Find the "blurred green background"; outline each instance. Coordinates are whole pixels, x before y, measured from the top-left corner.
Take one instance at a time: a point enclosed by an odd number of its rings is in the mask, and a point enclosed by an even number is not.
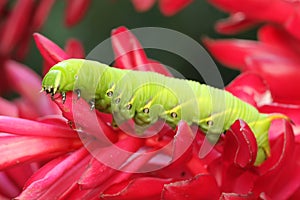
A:
[[[64,47],[65,43],[68,38],[77,38],[82,42],[87,53],[93,49],[98,44],[102,41],[110,37],[111,30],[120,26],[125,26],[129,29],[143,27],[161,27],[175,30],[187,35],[200,43],[201,43],[201,37],[206,36],[213,38],[235,37],[236,38],[255,38],[255,31],[233,36],[226,36],[217,34],[214,30],[214,25],[217,20],[227,17],[229,15],[218,10],[209,4],[204,0],[196,0],[191,4],[175,15],[171,17],[163,16],[160,12],[157,4],[147,12],[140,13],[136,12],[130,0],[93,0],[89,9],[82,21],[73,27],[67,28],[64,24],[65,7],[66,7],[65,1],[56,1],[48,19],[40,32],[60,46]],[[165,64],[173,67],[184,75],[188,79],[201,80],[192,70],[188,63],[177,56],[170,53],[160,51],[146,50],[148,56]],[[42,58],[32,40],[31,50],[25,61],[27,65],[33,68],[40,73],[42,68]],[[229,82],[239,73],[226,68],[217,63],[225,84]]]

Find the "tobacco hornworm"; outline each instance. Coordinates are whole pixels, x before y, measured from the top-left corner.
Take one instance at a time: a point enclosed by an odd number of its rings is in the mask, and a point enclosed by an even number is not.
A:
[[[61,93],[64,102],[66,92],[73,91],[77,93],[78,98],[82,97],[89,102],[91,109],[95,108],[102,112],[113,113],[114,118],[121,123],[129,119],[133,119],[136,124],[142,126],[147,126],[152,124],[159,119],[164,119],[170,126],[175,127],[181,119],[191,125],[196,123],[205,133],[220,134],[229,129],[236,119],[242,119],[250,126],[256,137],[259,150],[257,155],[256,164],[260,163],[270,154],[270,150],[268,140],[268,132],[272,119],[281,118],[287,119],[285,115],[277,114],[270,115],[260,113],[255,107],[235,97],[230,93],[220,89],[215,88],[193,81],[167,77],[157,73],[117,69],[95,61],[80,59],[69,59],[56,64],[50,70],[45,76],[42,83],[43,90],[53,95],[57,93]]]

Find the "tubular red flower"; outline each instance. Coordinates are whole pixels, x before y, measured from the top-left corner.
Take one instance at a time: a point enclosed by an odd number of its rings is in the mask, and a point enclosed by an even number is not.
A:
[[[300,31],[296,28],[300,20],[297,8],[297,2],[290,1],[274,0],[266,0],[262,1],[252,0],[245,0],[241,5],[238,0],[228,0],[230,1],[222,0],[210,0],[209,2],[216,6],[218,8],[231,13],[231,15],[235,15],[237,13],[241,13],[244,17],[243,21],[250,21],[249,26],[251,26],[255,23],[259,23],[263,22],[274,23],[282,27],[291,34],[299,39],[300,37]],[[242,31],[246,28],[248,28],[244,22],[244,26],[237,26],[233,22],[231,26],[229,21],[226,25],[226,29],[216,29],[220,31],[220,32],[230,30],[230,33],[234,33]],[[276,13],[276,15],[273,14]]]
[[[216,31],[221,33],[224,34],[235,34],[243,30],[243,31],[253,27],[257,25],[258,23],[254,20],[249,19],[245,17],[243,13],[239,12],[231,14],[231,16],[226,19],[221,20],[216,23],[215,27]]]
[[[188,5],[194,1],[192,0],[160,0],[159,3],[159,7],[162,13],[166,16],[171,16],[175,14]]]
[[[262,27],[261,27],[258,32],[258,39],[262,42],[270,45],[275,46],[289,53],[290,56],[288,56],[289,60],[291,57],[297,61],[298,60],[298,56],[300,52],[300,41],[294,37],[293,37],[287,32],[280,28],[273,25],[266,25]]]
[[[261,42],[248,40],[234,39],[215,40],[204,38],[203,41],[205,45],[212,54],[217,60],[223,64],[236,69],[243,71],[247,70],[246,68],[248,59],[252,57],[263,57],[270,58],[287,56],[288,57],[290,56],[290,52],[288,52],[283,49],[266,44]],[[224,51],[225,48],[228,51]]]
[[[52,102],[48,101],[50,100],[42,94],[40,92],[40,88],[41,78],[34,72],[29,68],[15,61],[11,60],[10,60],[5,63],[4,69],[6,73],[8,79],[10,83],[12,88],[16,91],[31,104],[35,107],[35,109],[39,115],[44,116],[42,115],[52,114],[56,112],[56,111],[53,106],[54,106]]]
[[[76,24],[83,18],[89,7],[91,2],[90,0],[77,0],[75,1],[71,0],[67,0],[66,10],[65,13],[66,13],[65,20],[65,24],[70,27]]]
[[[31,27],[32,25],[32,30],[35,31],[39,30],[42,26],[46,20],[48,16],[51,9],[55,2],[55,0],[41,0],[38,4],[36,8],[36,10],[33,17]]]
[[[48,65],[51,66],[63,60],[70,58],[62,49],[50,40],[38,33],[34,33],[33,36],[35,40],[35,42],[39,50],[39,51]],[[49,69],[48,70],[44,70],[44,74],[45,72],[46,74]]]
[[[273,34],[272,39],[268,39],[269,43],[243,40],[220,40],[216,41],[205,39],[204,42],[209,50],[220,62],[233,68],[238,69],[244,72],[248,71],[259,74],[267,83],[269,85],[274,101],[285,103],[294,103],[299,104],[300,97],[298,92],[299,88],[298,84],[293,84],[298,81],[300,71],[298,66],[300,62],[297,54],[289,49],[282,42],[278,43],[279,36],[276,37]],[[294,39],[290,39],[293,48],[298,48],[298,42],[292,42]],[[270,31],[265,29],[261,37],[266,38],[265,34]],[[281,33],[278,30],[277,35]],[[279,37],[283,37],[283,34]]]
[[[166,16],[172,16],[174,15],[187,6],[194,1],[192,0],[159,0],[159,6],[161,13],[165,15]],[[149,10],[154,4],[155,2],[155,0],[132,0],[132,2],[136,10],[141,12]]]
[[[34,0],[30,0],[26,1],[19,0],[14,7],[13,10],[10,15],[9,18],[6,23],[2,35],[0,45],[1,54],[7,56],[21,39],[26,29],[24,28],[28,25],[30,17],[34,4]]]
[[[156,1],[157,0],[131,0],[136,10],[136,11],[143,12],[148,10],[153,6]]]

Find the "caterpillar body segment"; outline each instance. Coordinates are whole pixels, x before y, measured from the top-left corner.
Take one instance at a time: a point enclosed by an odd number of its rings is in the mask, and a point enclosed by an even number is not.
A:
[[[238,119],[241,119],[249,125],[256,137],[259,150],[255,164],[260,164],[270,154],[270,150],[268,140],[268,131],[272,120],[278,118],[287,118],[283,115],[270,115],[259,113],[257,109],[251,105],[233,96],[232,94],[220,89],[215,88],[193,81],[167,77],[157,73],[117,69],[95,61],[80,59],[69,59],[56,64],[50,70],[43,79],[42,86],[43,90],[53,95],[57,93],[65,94],[65,92],[72,91],[76,92],[78,97],[84,98],[88,102],[92,102],[91,108],[95,108],[102,112],[112,113],[114,118],[118,125],[129,119],[133,119],[138,126],[148,126],[154,123],[159,119],[164,119],[171,127],[176,127],[180,120],[186,121],[189,125],[196,124],[206,133],[219,135],[229,129],[232,124]]]

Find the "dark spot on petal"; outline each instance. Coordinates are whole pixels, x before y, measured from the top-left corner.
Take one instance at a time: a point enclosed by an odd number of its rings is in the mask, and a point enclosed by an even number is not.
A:
[[[182,177],[184,177],[186,174],[186,172],[182,171],[180,175]]]

